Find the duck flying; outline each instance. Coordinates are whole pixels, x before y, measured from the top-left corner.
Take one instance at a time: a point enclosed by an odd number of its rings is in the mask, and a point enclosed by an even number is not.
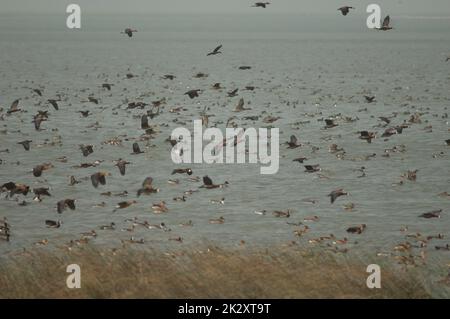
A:
[[[344,6],[336,10],[341,11],[342,15],[346,16],[350,11],[350,9],[355,9],[354,7],[348,6]]]
[[[341,187],[341,189],[337,189],[333,191],[330,194],[326,195],[330,197],[330,199],[331,203],[333,204],[337,198],[344,195],[348,195],[347,191],[346,193]]]
[[[222,188],[227,185],[228,185],[228,182],[226,181],[222,184],[214,184],[210,177],[208,176],[204,176],[203,179],[203,183],[204,183],[200,188],[214,189],[215,188]]]
[[[46,220],[45,223],[48,228],[58,228],[62,225],[62,221],[58,220],[59,221],[50,220]]]
[[[82,151],[83,155],[84,156],[86,157],[94,152],[93,149],[93,145],[80,145],[80,150]]]
[[[58,100],[52,99],[48,99],[47,101],[53,106],[55,110],[59,110],[59,107],[57,101],[58,103]]]
[[[193,173],[191,168],[186,168],[182,169],[174,169],[171,174],[173,175],[176,174],[183,174],[192,175],[192,173]]]
[[[21,144],[27,152],[28,151],[30,150],[30,142],[31,144],[32,140],[26,140],[24,141],[19,142],[16,144]]]
[[[390,17],[388,14],[388,17],[387,15],[383,21],[382,26],[380,28],[376,28],[377,30],[386,31],[393,29],[390,25]]]
[[[199,89],[195,89],[193,90],[188,91],[183,95],[188,95],[191,99],[195,99],[194,98],[199,96],[199,93],[202,91]]]
[[[125,30],[120,33],[122,34],[124,34],[129,35],[127,36],[131,38],[132,37],[134,32],[138,32],[137,30],[130,28],[126,28]]]
[[[270,3],[268,2],[256,2],[252,7],[266,8]]]
[[[99,185],[99,184],[104,185],[106,184],[106,176],[109,176],[110,174],[106,172],[99,172],[95,173],[90,176],[92,184],[96,189]]]
[[[65,209],[68,208],[72,210],[75,210],[76,208],[74,199],[65,199],[57,202],[57,212],[60,214],[62,214]]]
[[[152,177],[149,177],[145,178],[142,184],[142,188],[141,188],[137,191],[137,195],[138,197],[142,194],[148,195],[150,194],[159,192],[159,189],[153,187],[152,182],[153,184],[153,179]]]
[[[212,51],[207,54],[207,56],[215,55],[223,53],[219,50],[222,48],[222,45],[220,45],[218,46]]]
[[[11,105],[8,111],[7,110],[7,114],[10,114],[16,112],[21,111],[18,106],[19,106],[19,101],[21,100],[17,99],[11,104]]]
[[[290,138],[291,139],[287,142],[285,143],[288,145],[288,149],[293,149],[301,146],[301,145],[298,141],[297,137],[295,135],[291,135]]]
[[[133,143],[132,147],[133,153],[130,154],[135,155],[145,153],[142,151],[141,150],[138,143],[136,142],[134,143]]]

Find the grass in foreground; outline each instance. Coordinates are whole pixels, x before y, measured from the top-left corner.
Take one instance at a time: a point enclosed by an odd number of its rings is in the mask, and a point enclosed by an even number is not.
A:
[[[352,262],[342,258],[336,259],[333,255],[289,248],[267,250],[237,249],[226,250],[217,248],[206,249],[202,251],[191,249],[169,254],[157,251],[141,251],[133,249],[121,249],[114,252],[108,249],[90,247],[72,251],[36,251],[22,255],[11,257],[0,263],[0,298],[429,298],[427,291],[410,273],[382,269],[382,289],[368,289],[366,285],[366,265],[359,261]],[[76,263],[81,267],[81,289],[67,289],[66,284],[67,275],[66,270],[67,265]]]

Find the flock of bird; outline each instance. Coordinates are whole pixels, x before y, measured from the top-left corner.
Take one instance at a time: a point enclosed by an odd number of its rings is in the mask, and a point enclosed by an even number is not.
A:
[[[118,154],[114,164],[120,176],[125,176],[129,165],[134,161],[123,159],[127,156],[140,156],[150,150],[142,151],[139,142],[147,142],[159,135],[155,124],[163,125],[167,123],[158,123],[158,118],[167,108],[166,97],[149,103],[138,101],[127,101],[125,111],[142,110],[139,123],[142,135],[129,146],[131,152]],[[169,201],[184,202],[194,193],[232,187],[232,182],[224,181],[216,184],[208,174],[202,177],[195,176],[193,168],[188,167],[174,167],[167,182],[170,185],[178,185],[182,182],[174,176],[184,176],[188,182],[201,183],[196,189],[190,189],[175,197],[152,203],[150,207],[155,214],[164,214],[169,212]],[[425,248],[433,241],[444,239],[446,235],[411,233],[406,228],[398,230],[405,235],[405,241],[394,246],[392,252],[379,252],[380,256],[391,256],[404,265],[418,265],[417,259],[425,260]],[[370,144],[375,140],[386,141],[406,132],[414,125],[422,124],[421,112],[416,112],[405,118],[401,118],[402,113],[394,111],[391,115],[379,117],[377,125],[383,132],[367,130],[357,132],[357,138]],[[113,231],[134,232],[136,228],[157,229],[167,232],[173,231],[165,222],[154,224],[136,217],[123,220],[125,224],[122,228],[115,222],[97,225],[95,229],[80,234],[80,238],[70,240],[65,246],[70,249],[75,246],[86,244],[98,235],[98,231]],[[19,181],[4,181],[0,188],[5,200],[14,200],[22,207],[32,204],[27,200],[29,194],[33,194],[33,202],[39,203],[48,201],[52,196],[50,187],[31,187]],[[92,162],[84,162],[66,169],[96,169],[92,174],[82,177],[70,175],[67,187],[88,187],[86,183],[91,184],[92,189],[96,190],[108,184],[111,172],[97,169],[105,160],[97,160]],[[146,176],[140,182],[140,186],[129,192],[114,193],[110,191],[102,192],[100,196],[134,197],[134,199],[117,202],[112,212],[115,213],[137,204],[143,196],[148,197],[164,191],[154,185],[154,177]],[[255,123],[261,119],[262,123],[271,125],[281,118],[265,112],[249,115],[249,111],[257,112],[256,108],[246,107],[250,104],[241,97],[233,110],[234,115],[230,116],[226,122],[226,127],[238,127],[238,113],[242,112],[247,115],[241,119]],[[348,237],[339,238],[332,234],[307,239],[308,243],[323,245],[334,252],[344,253],[349,250],[344,246],[350,242]],[[339,114],[325,118],[316,112],[304,115],[324,123],[323,130],[332,132],[335,128],[347,123],[358,121],[358,117],[349,117]],[[50,105],[57,113],[64,109],[67,98],[62,94],[44,98],[46,94],[44,87],[31,88],[31,93],[43,99],[39,106]],[[296,238],[302,238],[312,230],[308,224],[318,222],[321,217],[314,215],[305,217],[299,222],[287,222],[287,225],[296,226],[292,232]],[[23,105],[20,99],[15,99],[7,110],[0,108],[0,120],[4,121],[10,117],[24,117],[30,109]],[[42,131],[46,131],[45,124],[53,119],[49,110],[38,110],[31,119],[37,137]],[[298,137],[293,134],[284,144],[289,153],[308,147],[313,155],[319,148],[308,142],[301,143]],[[76,198],[61,198],[55,201],[54,207],[58,215],[62,216],[68,211],[78,210]],[[357,160],[368,161],[378,156],[387,158],[406,151],[405,145],[399,145],[386,149],[382,155],[371,153]],[[7,242],[14,239],[14,230],[7,218],[3,217],[0,221],[0,240]],[[48,175],[55,166],[52,162],[36,163],[30,172],[36,179]],[[310,163],[304,165],[305,173],[316,174],[320,180],[331,179],[319,164]],[[343,197],[348,196],[349,192],[340,187],[322,195],[329,198],[329,204],[334,205]],[[270,212],[263,210],[255,210],[256,215],[270,215],[276,218],[290,218],[294,212],[290,209],[281,209]],[[218,126],[221,122],[212,122],[214,115],[210,108],[206,107],[200,114],[204,127]],[[344,149],[336,144],[330,144],[329,153],[341,160],[352,160]],[[78,146],[79,152],[85,159],[98,152],[99,145],[83,144]],[[407,182],[415,182],[419,171],[415,169],[406,171],[395,185],[402,185]],[[350,235],[359,235],[371,228],[369,224],[348,225],[346,232]],[[438,219],[445,211],[440,208],[421,213],[417,218]],[[45,227],[56,229],[63,227],[62,217],[42,220]],[[254,91],[259,89],[254,86],[247,86],[243,89],[235,88],[225,93],[228,98],[239,96],[241,90]],[[17,140],[25,152],[31,152],[35,146],[32,139]],[[183,94],[190,100],[197,98],[208,89],[191,89]],[[81,102],[97,106],[101,105],[103,98],[90,95]],[[123,244],[144,244],[146,240],[132,236],[128,239],[122,239]],[[223,46],[219,45],[205,55],[210,58],[223,53]],[[223,216],[208,219],[208,224],[224,224],[227,219]],[[376,97],[372,95],[362,95],[363,100],[367,105],[376,103]],[[170,114],[179,115],[188,109],[181,106],[169,109]],[[100,83],[101,88],[106,92],[114,91],[114,83]],[[391,30],[389,15],[384,20],[380,29],[384,31]],[[358,178],[366,178],[366,167],[362,166],[355,169],[359,173]],[[81,118],[89,118],[94,110],[79,110]],[[160,80],[171,82],[177,77],[172,74],[164,74]],[[110,145],[122,145],[122,140],[114,138],[104,142]],[[304,156],[296,156],[292,161],[302,164],[309,159]],[[194,227],[192,219],[179,223],[179,227]],[[225,205],[225,197],[210,200],[212,204]],[[354,8],[349,6],[345,6],[338,9],[345,16]],[[220,83],[214,83],[209,89],[222,92],[223,88]],[[131,37],[137,30],[128,27],[123,33]],[[344,207],[346,211],[354,211],[355,203],[347,203]],[[436,245],[435,250],[450,250],[450,245]],[[49,240],[45,238],[34,243],[41,246],[49,244]],[[270,3],[257,2],[253,7],[266,8]],[[180,141],[167,138],[167,143],[171,148]],[[66,156],[61,156],[56,160],[64,165],[69,160]],[[183,242],[183,237],[175,235],[168,240]],[[60,145],[61,141],[57,139],[47,143],[53,146]],[[241,71],[250,70],[251,66],[244,65],[237,68]],[[206,78],[208,74],[196,73],[194,78]],[[308,198],[301,201],[315,204],[317,199]],[[102,127],[95,122],[90,128],[95,131]],[[442,192],[438,196],[450,199],[450,193]],[[442,141],[443,148],[450,146],[450,139]],[[127,73],[124,78],[132,79],[138,75]],[[177,118],[173,122],[177,124],[184,123]],[[101,202],[97,207],[105,207],[107,203]],[[0,153],[9,153],[8,148]],[[442,152],[434,156],[442,156]]]

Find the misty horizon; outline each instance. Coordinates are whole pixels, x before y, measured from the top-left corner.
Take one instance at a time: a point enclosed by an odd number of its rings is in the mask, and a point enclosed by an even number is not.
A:
[[[84,13],[101,14],[113,14],[117,13],[124,14],[235,14],[316,14],[331,15],[335,14],[338,7],[345,5],[350,5],[356,7],[356,13],[366,15],[366,6],[372,3],[379,4],[385,14],[410,18],[424,18],[428,17],[445,19],[450,17],[450,6],[447,0],[434,0],[432,5],[428,2],[416,0],[402,1],[377,0],[347,1],[337,2],[333,0],[324,0],[320,2],[309,0],[302,1],[294,0],[285,0],[271,1],[271,5],[266,9],[252,8],[254,1],[234,0],[221,1],[217,0],[151,0],[147,1],[141,0],[134,0],[126,2],[115,0],[98,0],[94,1],[82,0],[40,0],[39,2],[30,0],[3,0],[0,13],[21,13],[42,14],[47,13],[51,14],[60,12],[65,13],[66,6],[72,3],[80,5]]]

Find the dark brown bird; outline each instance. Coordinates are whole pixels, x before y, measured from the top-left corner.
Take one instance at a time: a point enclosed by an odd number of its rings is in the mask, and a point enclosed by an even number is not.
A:
[[[145,130],[150,128],[150,126],[148,122],[148,116],[144,114],[144,115],[141,116],[141,129],[144,129]]]
[[[223,53],[219,50],[222,48],[222,45],[218,45],[220,46],[217,46],[214,50],[207,54],[207,56],[215,55]]]
[[[211,87],[216,90],[222,89],[221,84],[222,83],[216,83]]]
[[[47,120],[48,118],[48,113],[45,111],[38,111],[38,114],[35,115],[32,122],[34,123],[35,127],[36,130],[40,130],[40,127],[42,122]]]
[[[379,29],[378,27],[377,30],[386,31],[393,29],[390,25],[390,17],[388,14],[388,17],[387,15],[383,21],[382,25]]]
[[[389,137],[396,134],[402,134],[403,128],[404,127],[398,126],[397,127],[393,127],[386,129],[382,135],[382,137]]]
[[[127,201],[119,202],[116,206],[116,207],[113,212],[114,212],[118,209],[123,209],[128,207],[138,202],[135,200],[130,200],[132,201]]]
[[[342,15],[346,16],[349,13],[350,9],[355,9],[354,7],[348,6],[344,6],[336,10],[341,11]]]
[[[183,94],[185,95],[187,95],[192,99],[196,98],[194,97],[199,97],[199,93],[202,91],[199,89],[193,89],[195,90],[191,90],[185,93]]]
[[[16,112],[21,111],[21,109],[19,109],[18,104],[19,106],[19,102],[20,100],[18,99],[14,101],[13,102],[10,107],[8,111],[7,110],[7,114],[10,114]]]
[[[227,93],[228,97],[234,97],[236,96],[239,89],[237,88]]]
[[[132,37],[134,32],[138,32],[137,30],[130,28],[126,28],[125,30],[120,33],[123,34],[127,34],[130,39]]]
[[[33,89],[33,93],[34,92],[40,96],[42,96],[42,91],[39,89]]]
[[[163,79],[173,80],[177,77],[176,76],[168,74],[169,75],[165,75],[164,74]]]
[[[95,173],[90,176],[92,184],[95,188],[97,188],[99,184],[104,185],[106,184],[106,176],[110,176],[110,173],[106,172],[98,172],[96,173]]]
[[[24,184],[17,183],[11,182],[10,182],[3,184],[0,188],[2,192],[8,191],[10,197],[14,196],[16,194],[21,194],[25,196],[27,195],[30,189],[30,187]]]
[[[371,143],[372,139],[374,139],[376,135],[376,133],[374,132],[364,131],[360,131],[360,137],[358,138],[365,140],[369,143]]]
[[[333,191],[330,194],[326,195],[330,197],[331,204],[332,203],[334,203],[337,198],[344,195],[348,195],[347,191],[346,193],[341,187],[341,189],[337,189]]]
[[[303,163],[306,159],[307,161],[307,158],[305,157],[299,157],[292,160],[295,162]]]
[[[126,171],[126,165],[130,164],[130,162],[120,159],[119,159],[116,164],[116,165],[118,168],[121,175],[124,176]]]
[[[80,145],[80,148],[83,154],[83,156],[85,156],[86,157],[94,152],[93,149],[93,145]]]
[[[267,2],[257,2],[251,7],[256,7],[265,8],[271,3]]]
[[[375,102],[375,96],[368,96],[366,95],[364,96],[367,103],[371,103]]]
[[[174,169],[171,174],[173,175],[176,174],[183,174],[192,175],[192,169],[188,168],[184,168],[182,169]]]
[[[76,208],[74,199],[65,199],[57,202],[57,212],[60,214],[62,214],[65,209],[68,208],[72,210],[75,210]]]
[[[242,70],[250,70],[251,68],[251,66],[241,66],[237,69]]]
[[[58,220],[57,221],[51,220],[46,220],[45,223],[48,228],[60,228],[62,224],[62,221]]]
[[[59,106],[58,105],[57,100],[53,99],[48,99],[47,101],[53,106],[55,110],[59,110]]]
[[[41,176],[43,171],[47,170],[53,167],[54,166],[50,163],[46,163],[38,165],[33,168],[33,174],[35,177],[39,177]]]
[[[246,108],[244,107],[245,103],[243,98],[241,98],[235,108],[234,112],[240,112],[248,110],[251,110],[251,108]]]
[[[84,117],[88,117],[90,115],[90,111],[88,110],[84,110],[86,111],[77,111]]]
[[[209,176],[204,176],[203,179],[203,183],[204,183],[200,188],[214,189],[215,188],[221,188],[229,184],[228,183],[226,180],[223,184],[214,184]]]
[[[333,119],[325,119],[326,126],[324,127],[327,129],[332,128],[337,126],[339,125],[335,124]]]
[[[42,196],[51,196],[51,194],[49,192],[49,188],[45,188],[41,187],[43,188],[34,188],[33,191],[34,194],[39,197]]]
[[[303,166],[305,167],[305,172],[312,173],[320,171],[321,169],[319,164],[315,164],[317,165],[307,165]]]
[[[144,153],[144,152],[140,150],[139,144],[136,142],[134,143],[133,143],[132,147],[133,153],[130,154],[135,155],[139,154]]]
[[[152,182],[153,184],[153,178],[151,177],[146,177],[142,184],[142,188],[138,190],[137,194],[138,198],[141,194],[149,195],[150,194],[159,192],[159,189],[153,187]]]
[[[104,83],[102,84],[102,88],[104,88],[108,90],[109,91],[111,91],[111,89],[113,85],[114,84]]]
[[[31,144],[32,140],[26,140],[24,141],[19,142],[16,144],[21,144],[27,152],[28,151],[30,150],[30,142]]]
[[[297,138],[295,135],[291,135],[290,138],[291,139],[287,142],[285,143],[288,145],[288,149],[293,149],[301,146],[300,142],[299,144]]]
[[[359,225],[350,227],[346,230],[348,233],[361,234],[366,228],[366,224],[363,224]]]
[[[98,99],[95,98],[91,96],[89,96],[88,99],[88,101],[95,104],[99,104],[99,103]]]
[[[442,209],[437,209],[439,210],[435,210],[421,214],[419,217],[430,219],[431,218],[440,218],[441,216]]]
[[[76,184],[81,183],[80,181],[76,180],[76,178],[72,175],[71,177],[70,175],[69,185],[72,186]]]

